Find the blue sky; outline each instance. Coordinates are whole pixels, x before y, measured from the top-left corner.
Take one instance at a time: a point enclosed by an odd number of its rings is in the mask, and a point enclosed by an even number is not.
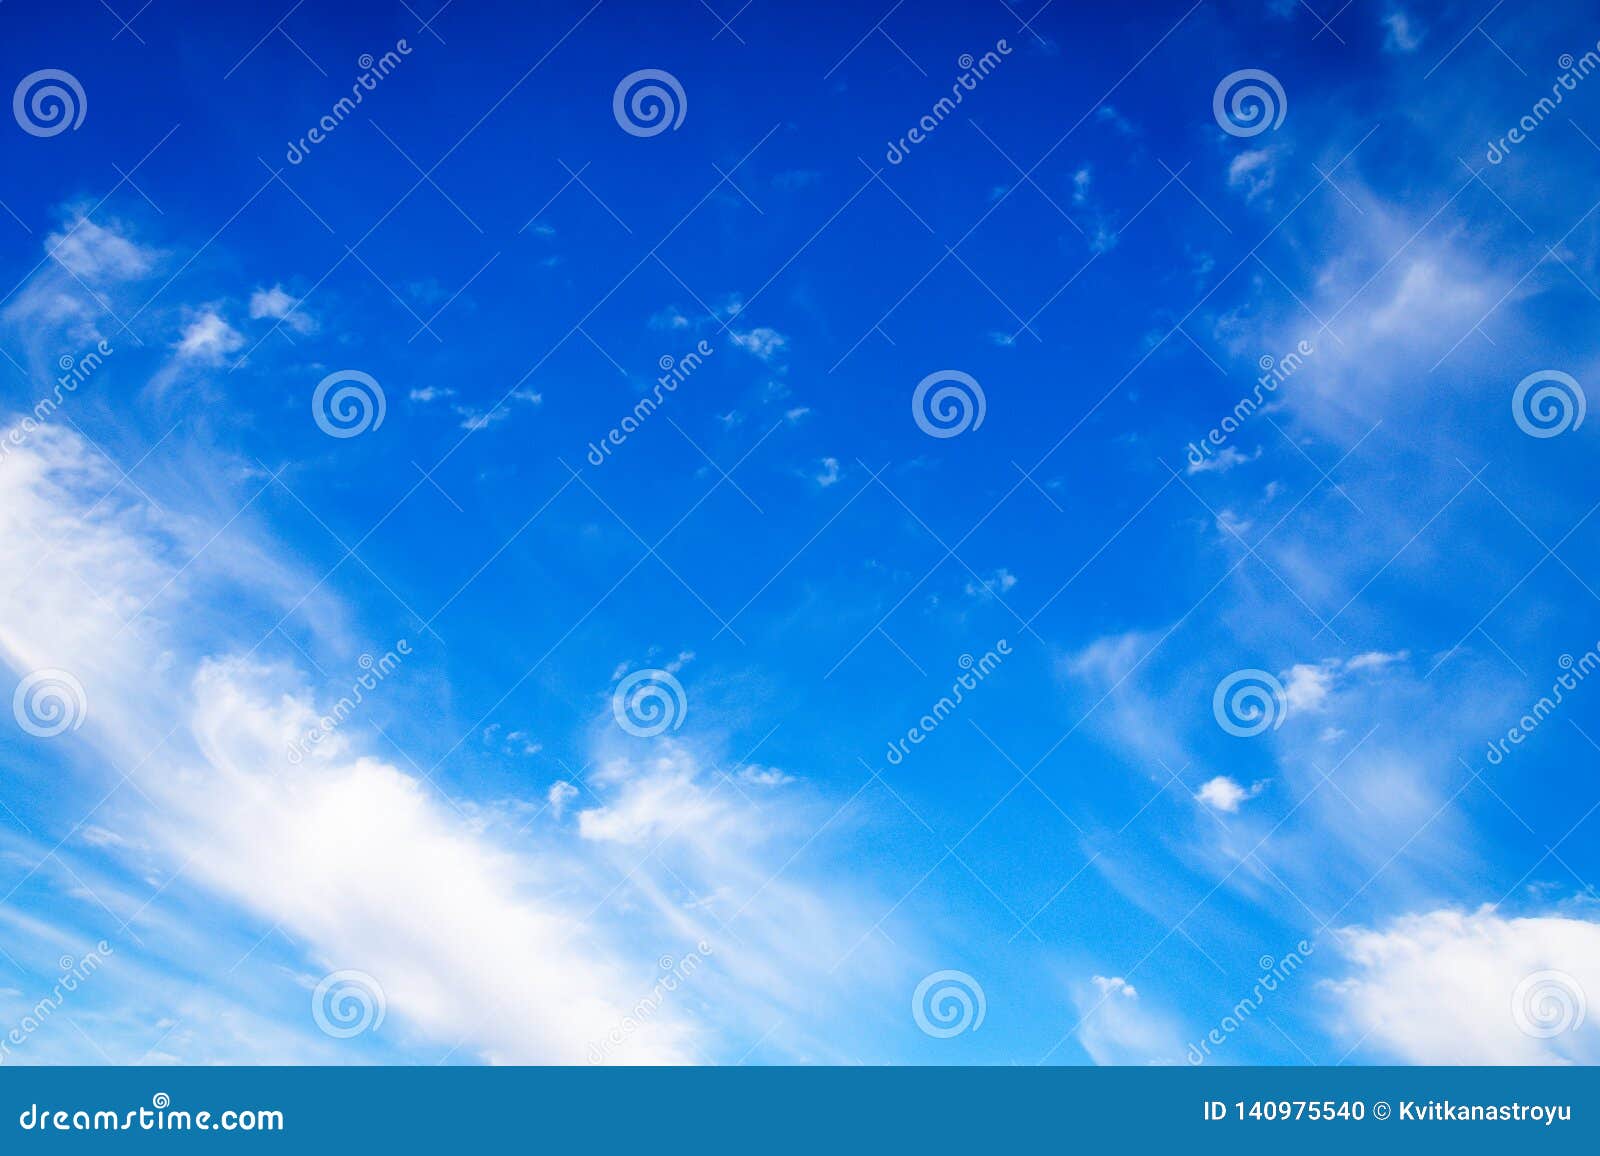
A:
[[[642,5],[603,0],[525,12],[396,4],[0,10],[15,116],[0,135],[0,399],[6,410],[0,658],[13,694],[0,792],[0,1062],[1368,1063],[1600,1059],[1595,845],[1600,531],[1585,390],[1596,378],[1600,140],[1599,26],[1578,6],[1182,3],[1086,13],[1064,5]],[[639,71],[673,109],[627,100]],[[53,84],[74,111],[29,102]]]

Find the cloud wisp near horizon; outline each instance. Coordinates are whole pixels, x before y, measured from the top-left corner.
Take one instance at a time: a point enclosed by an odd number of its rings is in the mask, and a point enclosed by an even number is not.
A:
[[[11,710],[0,730],[0,1063],[1118,1064],[1597,1063],[1596,809],[1600,807],[1600,506],[1585,403],[1600,363],[1585,334],[1599,304],[1600,28],[1575,4],[1522,13],[1414,3],[1358,9],[1183,2],[1115,12],[985,6],[693,9],[594,1],[520,13],[366,3],[331,11],[83,11],[80,25],[1,8],[15,96],[1,203],[0,671]]]

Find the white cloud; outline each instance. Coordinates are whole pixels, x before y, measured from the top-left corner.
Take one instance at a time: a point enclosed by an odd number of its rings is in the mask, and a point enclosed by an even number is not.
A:
[[[1371,651],[1358,654],[1347,660],[1331,659],[1316,663],[1297,663],[1282,675],[1289,712],[1320,712],[1327,707],[1330,697],[1335,691],[1349,684],[1346,675],[1364,672],[1375,675],[1406,660],[1410,655],[1406,650],[1395,653]]]
[[[1383,47],[1386,52],[1405,54],[1414,53],[1420,46],[1422,39],[1422,32],[1415,27],[1411,16],[1400,8],[1393,8],[1383,16],[1381,22],[1386,29],[1386,33]]]
[[[1258,446],[1254,455],[1246,456],[1234,446],[1228,444],[1217,453],[1197,458],[1192,453],[1189,458],[1186,473],[1190,475],[1208,472],[1224,473],[1236,467],[1259,459],[1262,455],[1262,448]]]
[[[1115,107],[1108,105],[1103,105],[1096,110],[1096,121],[1103,123],[1109,123],[1120,133],[1127,135],[1133,135],[1138,131]]]
[[[1004,568],[999,568],[987,576],[980,579],[968,580],[963,591],[969,596],[991,596],[1008,592],[1017,584],[1017,578]]]
[[[1285,699],[1291,713],[1320,711],[1325,705],[1333,684],[1337,667],[1335,663],[1310,664],[1302,663],[1291,667],[1284,676]]]
[[[1393,664],[1407,660],[1410,656],[1408,651],[1393,653],[1372,651],[1359,654],[1348,660],[1344,665],[1346,670],[1352,671],[1369,670],[1380,670]]]
[[[102,226],[85,218],[76,218],[62,230],[48,235],[43,243],[44,262],[25,284],[13,290],[0,315],[8,324],[18,328],[40,373],[53,378],[60,370],[44,373],[44,367],[55,363],[60,354],[60,340],[82,347],[108,336],[99,328],[106,318],[106,304],[122,312],[116,290],[153,272],[161,254],[129,239],[112,226]],[[112,345],[122,344],[122,338],[111,333]]]
[[[511,416],[511,406],[506,402],[515,401],[534,406],[542,405],[542,394],[520,389],[512,392],[506,400],[489,410],[482,410],[472,406],[456,405],[452,407],[457,416],[461,417],[460,428],[474,433],[504,421]],[[416,400],[432,400],[434,396],[453,396],[453,391],[440,391],[436,394],[429,390],[413,392],[413,398],[419,393],[427,393],[429,397]]]
[[[1327,985],[1338,1012],[1338,1025],[1354,1042],[1366,1037],[1365,1050],[1413,1064],[1600,1064],[1600,1020],[1587,1003],[1600,996],[1600,923],[1553,914],[1506,918],[1487,905],[1473,912],[1439,910],[1397,918],[1383,929],[1350,928],[1340,933],[1338,943],[1353,969],[1347,977]]]
[[[1254,200],[1272,187],[1276,174],[1276,170],[1272,151],[1268,149],[1253,149],[1238,153],[1229,164],[1227,178],[1230,187],[1243,191],[1247,200]]]
[[[1264,788],[1264,783],[1256,782],[1248,789],[1226,775],[1218,775],[1203,784],[1195,795],[1196,800],[1216,810],[1228,813],[1237,813],[1242,802],[1258,796]]]
[[[684,748],[668,744],[666,752],[640,767],[625,760],[614,761],[595,774],[595,783],[616,786],[612,802],[579,812],[578,818],[581,837],[595,841],[634,845],[656,842],[691,824],[698,830],[713,830],[730,836],[736,822],[732,805],[709,792],[699,781],[695,764]]]
[[[412,401],[424,404],[455,396],[456,390],[444,387],[429,386],[410,390],[408,397]]]
[[[775,767],[752,766],[741,768],[737,777],[743,782],[755,786],[770,788],[789,784],[795,781],[793,777]]]
[[[45,241],[45,248],[70,271],[92,283],[132,280],[145,275],[153,269],[157,255],[156,251],[139,245],[112,227],[104,227],[86,218],[77,218],[63,231],[49,235]]]
[[[815,476],[815,481],[821,486],[825,488],[836,484],[840,477],[840,465],[837,458],[828,457],[821,459],[821,469]]]
[[[1252,520],[1241,515],[1230,508],[1224,508],[1216,514],[1215,523],[1217,531],[1226,538],[1244,537],[1254,524]]]
[[[563,814],[567,804],[579,795],[579,790],[574,784],[564,781],[558,781],[549,787],[546,798],[548,807],[553,817],[559,819]]]
[[[490,411],[483,411],[463,406],[456,406],[455,413],[462,418],[459,428],[472,432],[483,430],[509,417],[509,410],[503,406]]]
[[[243,348],[245,340],[216,310],[206,309],[196,316],[185,327],[176,348],[179,357],[208,365],[220,365],[225,359]]]
[[[535,843],[520,829],[528,805],[457,807],[424,778],[365,752],[364,730],[350,724],[293,765],[286,750],[320,715],[300,675],[281,661],[230,658],[256,641],[239,623],[282,618],[316,575],[285,581],[248,541],[248,515],[215,550],[186,567],[214,523],[183,514],[185,489],[161,486],[161,512],[130,497],[93,506],[116,477],[72,432],[46,426],[0,470],[0,532],[18,547],[0,554],[0,585],[15,591],[0,627],[0,661],[15,672],[58,666],[81,678],[91,703],[81,742],[86,795],[102,797],[108,767],[135,768],[152,804],[113,817],[121,838],[145,851],[127,868],[181,878],[187,902],[207,903],[207,926],[280,927],[305,977],[353,967],[378,978],[389,1004],[383,1039],[424,1060],[453,1050],[492,1061],[579,1063],[650,987],[639,983],[663,948],[712,940],[717,948],[700,997],[665,1006],[609,1056],[625,1062],[683,1061],[744,1050],[717,1043],[730,1027],[797,1017],[817,999],[860,1000],[873,988],[885,947],[866,936],[888,899],[810,883],[783,857],[826,817],[793,810],[789,793],[756,811],[685,742],[658,742],[597,751],[591,783],[603,800],[580,814],[576,839],[552,831]],[[324,1056],[326,1046],[297,994],[270,1050],[279,1059]],[[259,1054],[243,1041],[188,1044],[180,1031],[162,1047],[176,1058],[236,1059]],[[339,620],[316,597],[307,605],[305,647],[327,650],[323,631]],[[274,964],[251,960],[217,983],[280,985]],[[143,911],[141,927],[165,916],[143,885],[112,902]],[[164,1001],[174,1021],[185,1017],[171,986],[141,991],[141,1005]],[[737,939],[724,936],[701,900],[717,896],[722,920],[738,917]],[[422,656],[391,679],[427,677]],[[86,601],[79,573],[93,575],[95,597]],[[650,838],[654,861],[639,863],[640,841]],[[109,842],[97,854],[134,856]]]
[[[788,339],[776,330],[769,327],[758,327],[744,333],[730,331],[731,338],[735,345],[749,352],[764,362],[769,361],[788,346]]]
[[[690,319],[675,306],[670,306],[649,317],[648,323],[651,328],[657,330],[674,331],[688,329],[691,324]]]
[[[1099,975],[1095,975],[1090,978],[1094,986],[1104,995],[1118,995],[1124,998],[1137,998],[1137,990],[1121,977],[1107,977]]]
[[[1175,1020],[1145,1005],[1138,990],[1121,977],[1094,975],[1087,984],[1074,985],[1073,1000],[1081,1018],[1076,1033],[1079,1042],[1097,1065],[1135,1065],[1176,1063],[1184,1050],[1182,1035]]]
[[[174,837],[191,858],[191,870],[307,943],[320,967],[357,968],[378,978],[391,1009],[444,1045],[463,1040],[491,1062],[546,1061],[582,1062],[590,1044],[623,1014],[629,986],[619,958],[606,949],[581,948],[567,938],[580,911],[570,911],[540,884],[550,866],[515,854],[494,834],[474,835],[421,779],[382,762],[322,746],[303,768],[289,768],[282,754],[286,739],[315,723],[309,700],[280,698],[280,673],[231,663],[206,663],[196,679],[193,727],[213,780],[192,785],[184,809],[190,821]],[[687,1029],[665,1013],[631,1038],[625,1058],[644,1061],[684,1061]],[[557,1002],[533,995],[560,991]]]
[[[316,327],[315,319],[298,309],[301,300],[287,293],[279,284],[269,289],[257,289],[252,295],[249,302],[249,316],[253,319],[270,319],[281,320],[290,328],[302,334],[314,331]]]

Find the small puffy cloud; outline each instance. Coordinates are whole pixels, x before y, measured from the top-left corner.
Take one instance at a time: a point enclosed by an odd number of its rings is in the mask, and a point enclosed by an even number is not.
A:
[[[1088,983],[1075,985],[1072,998],[1081,1017],[1076,1038],[1097,1065],[1163,1064],[1176,1062],[1185,1050],[1178,1024],[1162,1013],[1145,1005],[1137,989],[1120,976],[1093,975]]]
[[[1229,165],[1227,177],[1229,186],[1243,191],[1247,200],[1254,200],[1273,186],[1276,173],[1271,149],[1256,149],[1242,152],[1236,155]]]
[[[590,842],[629,846],[650,845],[684,828],[726,832],[731,837],[731,827],[735,820],[730,804],[715,796],[696,776],[692,763],[680,750],[672,749],[639,771],[620,764],[604,767],[595,778],[616,788],[606,804],[578,812],[579,835]]]
[[[663,331],[674,331],[688,329],[691,323],[688,317],[675,306],[668,306],[650,317],[648,324],[653,329]]]
[[[572,783],[565,781],[556,781],[548,790],[546,797],[547,804],[553,816],[557,818],[561,817],[568,803],[579,795],[578,788]]]
[[[1316,663],[1302,663],[1293,665],[1282,677],[1287,705],[1291,712],[1316,712],[1325,708],[1330,695],[1343,681],[1345,675],[1365,672],[1378,673],[1409,658],[1409,651],[1389,652],[1371,651],[1359,654],[1347,660],[1331,659]]]
[[[1257,782],[1247,789],[1228,776],[1220,775],[1205,782],[1194,796],[1196,800],[1218,811],[1237,814],[1241,803],[1259,794],[1264,787],[1263,783]]]
[[[1104,995],[1114,994],[1126,998],[1132,999],[1137,998],[1137,990],[1121,977],[1108,977],[1096,975],[1090,979],[1094,986]]]
[[[787,347],[789,339],[771,327],[758,327],[744,333],[730,332],[733,343],[765,362],[771,360]]]
[[[514,401],[536,406],[542,403],[542,395],[525,390],[514,390],[505,401],[489,410],[481,410],[472,406],[456,405],[452,407],[457,416],[461,418],[460,428],[469,432],[477,432],[504,421],[511,416],[511,407],[507,402]],[[448,396],[447,392],[440,396]]]
[[[1096,111],[1095,118],[1099,123],[1111,125],[1115,130],[1124,135],[1134,135],[1137,130],[1116,108],[1110,105],[1102,105]]]
[[[1471,913],[1445,909],[1403,916],[1380,930],[1357,927],[1338,932],[1339,946],[1352,969],[1346,977],[1328,984],[1341,1025],[1354,1041],[1365,1039],[1364,1048],[1413,1064],[1600,1064],[1600,1019],[1589,1015],[1588,1001],[1600,997],[1600,923],[1554,914],[1507,919],[1488,904]]]
[[[1284,679],[1285,699],[1290,712],[1319,711],[1324,707],[1333,685],[1337,667],[1337,663],[1308,664],[1302,663],[1291,666]]]
[[[785,412],[785,419],[792,423],[797,422],[806,416],[811,412],[809,407],[794,407]]]
[[[969,581],[965,587],[965,593],[969,596],[990,596],[1007,592],[1017,584],[1017,578],[1004,568],[999,568],[986,577]]]
[[[1396,653],[1373,651],[1356,655],[1344,664],[1346,670],[1353,671],[1382,669],[1392,664],[1409,659],[1409,651],[1402,650]]]
[[[1074,204],[1082,205],[1087,202],[1092,180],[1092,173],[1090,167],[1086,165],[1076,170],[1073,176],[1073,189],[1072,200]]]
[[[1077,677],[1108,685],[1120,682],[1143,656],[1148,654],[1158,635],[1134,631],[1099,638],[1065,660],[1064,665],[1067,671]]]
[[[125,845],[125,840],[114,832],[99,826],[91,824],[83,827],[81,831],[81,837],[85,843],[95,847],[119,847]]]
[[[1386,52],[1405,54],[1414,53],[1420,46],[1423,36],[1422,30],[1415,25],[1410,15],[1400,8],[1391,8],[1382,18],[1381,22],[1386,31],[1383,47]]]
[[[827,457],[821,460],[821,467],[814,479],[821,487],[828,487],[837,483],[840,478],[840,464],[837,458]]]
[[[533,740],[527,731],[516,730],[508,733],[506,739],[508,752],[530,755],[536,754],[543,749],[541,744]]]
[[[1218,513],[1215,520],[1216,529],[1227,538],[1242,537],[1254,526],[1252,521],[1239,515],[1233,510],[1225,508]]]
[[[180,358],[211,365],[221,364],[224,359],[243,348],[246,340],[216,311],[207,309],[192,319],[184,329],[180,339],[175,347]]]
[[[1186,473],[1190,475],[1208,472],[1224,473],[1236,467],[1259,459],[1262,455],[1262,449],[1259,445],[1254,454],[1247,456],[1232,445],[1227,445],[1215,454],[1198,456],[1193,452],[1189,455]]]
[[[413,389],[409,392],[408,396],[411,401],[426,404],[434,401],[451,397],[455,395],[455,390],[443,387],[428,386],[420,389]]]
[[[777,768],[755,766],[743,767],[738,773],[739,780],[750,785],[769,788],[785,785],[794,781],[793,777]]]
[[[249,316],[253,319],[273,319],[281,321],[290,328],[302,334],[311,332],[317,327],[314,319],[297,309],[300,299],[289,294],[278,284],[269,289],[258,289],[252,295],[249,302]]]
[[[456,414],[462,418],[460,428],[469,432],[481,431],[509,417],[509,410],[503,406],[487,412],[464,406],[454,406]]]
[[[89,281],[128,280],[143,276],[151,270],[155,261],[155,251],[141,246],[108,227],[103,227],[86,218],[80,218],[61,232],[46,237],[45,248],[71,272]]]

